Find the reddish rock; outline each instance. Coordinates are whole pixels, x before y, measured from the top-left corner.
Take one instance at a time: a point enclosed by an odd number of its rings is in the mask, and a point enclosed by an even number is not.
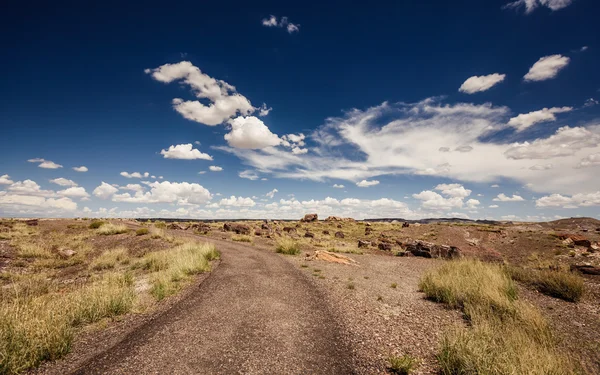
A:
[[[411,225],[407,222],[405,222],[402,224],[402,228],[406,228],[410,226]]]
[[[366,227],[365,230],[365,235],[370,235],[373,231],[371,227]]]
[[[358,248],[366,248],[370,247],[372,243],[370,241],[364,240],[359,240],[358,243]]]
[[[297,232],[296,228],[290,227],[285,227],[284,226],[283,231],[289,234],[296,233],[297,233]]]
[[[331,233],[327,230],[323,230],[322,234],[323,233],[324,235],[328,235]]]
[[[263,233],[262,233],[261,229],[256,229],[255,231],[255,235],[258,236],[262,236]]]
[[[588,249],[591,245],[591,241],[585,237],[580,235],[574,234],[562,233],[564,234],[559,234],[558,237],[562,240],[571,239],[576,246],[581,246],[588,247]]]
[[[392,249],[392,244],[385,242],[381,242],[378,244],[378,248],[381,250],[387,251],[391,251]]]
[[[38,219],[30,219],[32,220],[27,220],[25,221],[26,225],[31,226],[38,226]]]
[[[176,223],[171,223],[167,225],[167,229],[178,230],[184,230],[184,228],[178,224]]]
[[[584,274],[593,275],[600,275],[600,267],[594,266],[590,264],[581,264],[577,265],[571,265],[571,270],[580,272]]]
[[[249,235],[250,233],[251,228],[247,225],[241,224],[237,224],[225,223],[223,228],[227,231],[235,232],[237,234]]]
[[[344,238],[345,236],[343,232],[336,232],[335,235],[336,238]]]
[[[343,226],[340,224],[338,224],[337,227],[339,229],[341,229]]]
[[[418,240],[413,242],[406,244],[406,250],[410,252],[414,255],[429,258],[441,258],[450,259],[457,258],[461,257],[461,251],[456,247],[444,245],[439,245],[423,241]]]
[[[301,220],[301,222],[313,222],[318,220],[318,214],[314,213],[315,214],[306,214]]]
[[[314,238],[315,235],[312,233],[307,231],[304,235],[304,237],[309,238]]]

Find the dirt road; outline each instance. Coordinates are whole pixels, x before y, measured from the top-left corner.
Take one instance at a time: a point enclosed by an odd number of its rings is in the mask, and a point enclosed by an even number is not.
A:
[[[280,255],[247,245],[206,239],[216,244],[222,255],[222,261],[215,271],[192,293],[167,313],[133,333],[116,346],[80,366],[73,374],[329,374],[352,374],[349,351],[340,336],[336,321],[321,295],[302,272]]]

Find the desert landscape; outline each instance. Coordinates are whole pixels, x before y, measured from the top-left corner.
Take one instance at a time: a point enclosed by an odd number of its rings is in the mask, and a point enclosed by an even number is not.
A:
[[[317,214],[308,214],[299,221],[197,221],[62,219],[5,219],[0,222],[0,273],[2,306],[0,312],[0,372],[4,374],[242,373],[454,374],[465,373],[597,374],[600,370],[600,250],[600,220],[577,218],[544,223],[505,223],[430,220],[425,223],[401,221],[357,221],[351,218],[329,217],[319,221]]]

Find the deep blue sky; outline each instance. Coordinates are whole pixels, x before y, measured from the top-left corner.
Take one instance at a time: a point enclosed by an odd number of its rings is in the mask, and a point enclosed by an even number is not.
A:
[[[593,127],[599,114],[596,106],[583,107],[586,100],[600,97],[599,47],[598,43],[600,3],[592,0],[575,0],[567,7],[554,11],[542,5],[527,15],[523,9],[501,9],[508,1],[474,1],[428,1],[374,2],[354,5],[348,2],[309,3],[265,2],[147,2],[140,4],[117,2],[7,2],[0,16],[0,41],[2,45],[0,99],[0,175],[8,174],[13,182],[31,179],[46,189],[58,189],[47,180],[62,177],[73,180],[91,194],[91,201],[78,202],[77,210],[53,215],[76,214],[86,205],[92,209],[117,207],[122,211],[142,208],[175,210],[179,206],[173,202],[134,204],[101,199],[91,193],[102,182],[121,185],[141,182],[119,176],[119,172],[147,171],[168,181],[198,183],[214,194],[256,197],[254,209],[262,209],[264,194],[277,187],[276,202],[292,193],[300,200],[353,197],[363,199],[388,198],[406,203],[416,215],[435,215],[449,211],[422,212],[421,201],[411,195],[432,190],[440,183],[458,183],[473,191],[467,199],[479,199],[481,209],[468,213],[464,207],[453,206],[452,212],[461,212],[472,217],[498,217],[515,213],[521,217],[593,214],[590,203],[577,209],[535,208],[535,198],[556,193],[567,197],[599,191],[592,181],[583,181],[579,190],[561,186],[527,192],[521,188],[528,180],[500,174],[493,180],[442,175],[424,177],[418,173],[373,175],[381,184],[362,189],[354,185],[364,178],[311,180],[285,177],[262,170],[260,175],[269,181],[240,179],[239,172],[258,168],[233,154],[210,148],[228,145],[222,138],[229,131],[227,125],[208,126],[185,119],[171,107],[172,98],[195,99],[188,86],[156,81],[143,70],[188,60],[207,75],[230,83],[257,108],[264,102],[274,110],[261,120],[277,135],[302,133],[308,136],[332,117],[339,117],[352,108],[364,111],[383,102],[417,103],[427,98],[440,97],[440,106],[467,103],[507,107],[504,123],[514,116],[552,107],[573,107],[556,121],[540,124],[516,135],[509,131],[490,139],[507,143],[550,137],[561,125]],[[553,78],[527,84],[522,78],[539,58],[558,54],[570,58],[569,64]],[[213,156],[213,161],[164,159],[159,153],[163,148],[200,141],[200,150]],[[466,78],[496,73],[507,74],[504,81],[488,90],[471,95],[457,91]],[[262,26],[261,21],[271,15],[285,16],[301,30],[290,34],[283,28]],[[521,194],[525,200],[494,210],[486,209],[498,193]],[[17,215],[36,211],[27,204],[24,210],[7,200],[0,214]],[[42,169],[27,159],[44,158],[65,166],[61,169]],[[348,146],[338,153],[350,160],[364,159],[363,153]],[[224,171],[197,175],[211,165],[222,166]],[[314,155],[315,140],[307,138],[308,155]],[[90,172],[76,173],[70,167],[86,165]],[[505,188],[498,191],[489,188],[495,181]],[[531,165],[552,163],[546,159],[531,161]],[[599,166],[591,166],[588,174],[598,174]],[[333,183],[344,184],[346,189],[331,189]],[[599,151],[589,146],[588,155]],[[213,203],[222,199],[213,195]]]

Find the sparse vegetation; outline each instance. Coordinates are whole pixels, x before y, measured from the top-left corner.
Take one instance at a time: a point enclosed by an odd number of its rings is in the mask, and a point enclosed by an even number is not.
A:
[[[52,258],[52,252],[43,244],[31,242],[27,242],[18,245],[18,256],[25,258]]]
[[[94,270],[100,270],[111,269],[115,267],[118,263],[125,263],[129,261],[128,252],[126,248],[122,247],[118,247],[118,248],[107,251],[103,253],[95,259],[90,263],[90,268]]]
[[[276,251],[278,253],[289,255],[296,255],[300,253],[300,249],[298,243],[292,239],[286,238],[282,238],[277,242]]]
[[[391,288],[396,289],[397,287],[397,283],[392,283],[390,286]]]
[[[580,300],[584,292],[584,282],[582,277],[573,273],[560,270],[543,270],[527,269],[516,267],[507,267],[506,270],[513,280],[521,282],[534,288],[540,292],[550,296],[572,302],[576,302]]]
[[[538,310],[532,306],[518,300],[517,292],[512,280],[501,265],[487,264],[472,260],[451,261],[437,269],[429,272],[421,279],[420,288],[431,299],[462,310],[471,323],[469,328],[457,327],[447,332],[442,341],[442,348],[438,356],[442,374],[574,374],[573,367],[568,358],[557,350],[549,326]]]
[[[107,223],[107,224],[102,225],[97,229],[97,233],[101,234],[102,235],[111,235],[120,234],[128,232],[128,229],[126,225],[120,224]]]
[[[147,228],[138,228],[140,229],[136,230],[136,234],[137,236],[141,236],[149,234],[149,229]]]
[[[355,288],[355,284],[352,282],[348,282],[347,285],[347,289],[354,290]]]
[[[101,226],[105,224],[105,222],[104,221],[100,221],[96,220],[97,221],[92,221],[89,226],[90,229],[97,229],[101,227]]]
[[[251,237],[247,235],[234,235],[236,236],[232,236],[232,240],[238,242],[243,242],[252,243],[253,241],[252,237]]]
[[[418,360],[410,355],[406,354],[401,356],[393,356],[393,355],[388,358],[388,368],[392,373],[400,375],[409,375],[415,369],[418,364]]]

